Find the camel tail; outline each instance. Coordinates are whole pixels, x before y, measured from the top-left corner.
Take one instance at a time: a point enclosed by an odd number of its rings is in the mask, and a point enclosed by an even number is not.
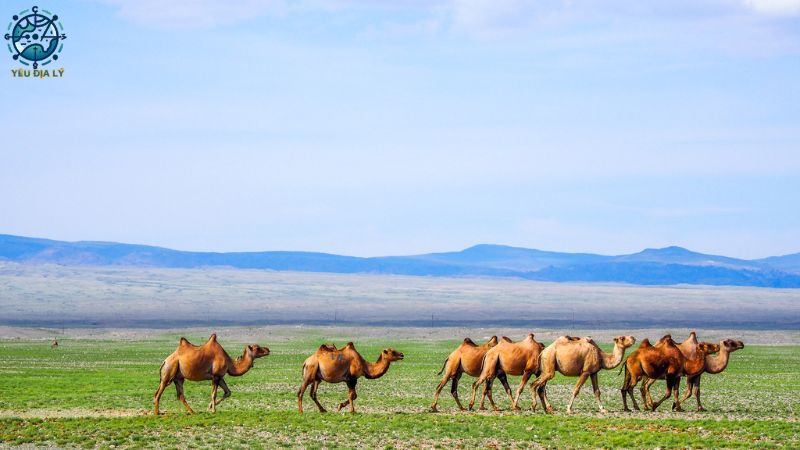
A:
[[[441,375],[443,372],[449,359],[449,356],[444,362],[443,366],[437,374],[437,375]]]

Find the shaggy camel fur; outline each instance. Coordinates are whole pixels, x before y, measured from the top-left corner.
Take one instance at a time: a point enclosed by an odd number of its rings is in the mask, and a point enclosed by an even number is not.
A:
[[[633,394],[633,389],[642,377],[654,379],[665,378],[667,385],[666,395],[657,402],[652,402],[652,398],[645,399],[645,405],[652,405],[653,411],[674,392],[675,400],[673,407],[676,411],[681,411],[678,388],[684,365],[684,359],[683,355],[670,335],[664,335],[654,347],[647,339],[643,340],[640,345],[627,359],[624,366],[625,376],[621,390],[623,401],[624,410],[629,412],[626,395],[630,396],[635,409],[640,410]]]
[[[469,338],[465,338],[461,345],[451,353],[445,361],[443,366],[439,373],[441,375],[444,371],[444,376],[436,388],[434,398],[431,407],[431,411],[438,412],[437,405],[441,391],[448,381],[452,380],[451,387],[451,393],[461,411],[465,410],[458,396],[458,384],[461,377],[464,373],[476,378],[480,375],[484,357],[487,351],[497,345],[498,341],[497,336],[492,336],[487,342],[481,345],[476,344]]]
[[[321,381],[332,383],[346,382],[349,390],[348,399],[339,405],[339,411],[349,404],[351,414],[355,412],[354,402],[357,397],[355,388],[358,378],[377,379],[384,375],[392,362],[401,360],[405,357],[401,352],[388,348],[383,350],[376,363],[368,363],[356,350],[353,343],[349,342],[343,349],[338,349],[334,346],[321,345],[316,352],[305,360],[303,367],[303,382],[297,394],[298,407],[299,413],[303,412],[302,401],[306,388],[311,385],[310,396],[321,412],[327,412],[319,402],[316,394]]]
[[[511,400],[513,410],[519,410],[518,403],[519,397],[532,374],[539,375],[539,356],[545,345],[535,341],[533,332],[523,340],[519,342],[513,342],[509,339],[504,337],[502,341],[487,352],[484,358],[480,377],[473,383],[472,394],[469,409],[473,408],[476,398],[477,389],[481,384],[486,383],[484,387],[483,396],[487,396],[494,411],[500,411],[494,402],[492,395],[491,386],[494,378],[499,378],[506,392]],[[506,375],[523,376],[515,394],[513,397],[506,379]],[[482,400],[480,409],[484,409]]]
[[[687,383],[692,384],[695,382],[699,383],[699,378],[704,370],[705,360],[705,355],[715,353],[719,351],[719,345],[705,342],[703,343],[698,342],[696,332],[692,331],[686,340],[677,345],[684,358],[683,376],[687,376]],[[657,380],[648,378],[642,382],[641,389],[642,398],[646,408],[651,408],[652,406],[648,401],[651,397],[649,392],[651,387]],[[690,396],[692,391],[690,389],[687,394],[681,399],[681,403]],[[698,396],[698,401],[699,409],[702,409]]]
[[[182,337],[177,349],[165,359],[160,368],[160,384],[155,394],[154,401],[155,414],[159,415],[159,403],[162,393],[170,383],[174,382],[177,392],[178,399],[182,402],[190,414],[194,412],[185,399],[183,387],[184,380],[198,381],[211,380],[212,384],[211,401],[208,407],[209,411],[215,411],[217,405],[230,396],[231,392],[223,378],[227,374],[234,376],[241,376],[248,372],[253,366],[254,360],[269,354],[269,348],[253,345],[246,346],[241,357],[233,360],[218,342],[216,334],[212,334],[206,343],[200,346],[193,345],[189,341]],[[224,394],[222,399],[216,400],[218,387],[222,387]]]
[[[614,338],[614,348],[612,353],[603,352],[591,338],[582,338],[563,336],[556,340],[541,353],[541,374],[533,383],[531,388],[543,393],[543,405],[547,413],[552,412],[553,408],[547,400],[546,389],[547,382],[554,377],[556,372],[572,377],[579,377],[573,390],[572,397],[567,407],[567,412],[571,414],[573,404],[587,378],[591,379],[594,393],[600,412],[606,411],[601,402],[597,373],[603,369],[612,369],[618,366],[622,361],[625,351],[635,343],[635,338],[631,336],[619,336]],[[536,410],[536,403],[534,398],[533,410]]]

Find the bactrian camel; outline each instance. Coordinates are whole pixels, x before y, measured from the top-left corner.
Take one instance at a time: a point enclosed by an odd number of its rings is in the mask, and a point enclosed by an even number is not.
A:
[[[631,336],[619,336],[614,338],[614,347],[611,353],[603,352],[591,338],[582,338],[563,336],[557,339],[544,350],[541,355],[541,374],[532,384],[531,389],[542,393],[542,401],[546,412],[552,412],[553,409],[547,398],[546,391],[547,382],[554,377],[556,372],[566,376],[579,377],[573,390],[571,398],[566,411],[571,414],[573,404],[587,378],[591,379],[595,397],[600,411],[606,411],[601,401],[597,374],[604,369],[612,369],[616,367],[622,362],[625,351],[635,343],[635,338]],[[536,401],[534,396],[533,410],[536,410]]]
[[[339,404],[339,411],[349,404],[351,414],[355,412],[354,403],[357,397],[356,386],[358,378],[376,379],[382,377],[388,370],[391,363],[404,359],[404,354],[391,348],[383,349],[376,363],[368,363],[356,350],[353,343],[349,342],[344,348],[338,350],[335,346],[321,345],[315,353],[306,359],[303,365],[303,382],[297,394],[298,408],[299,412],[303,412],[302,400],[307,387],[311,385],[310,396],[321,412],[326,412],[325,408],[320,404],[317,398],[317,392],[320,382],[325,381],[331,383],[345,382],[349,390],[347,400]]]
[[[653,411],[674,392],[674,401],[673,410],[681,411],[679,396],[679,388],[680,378],[683,373],[684,365],[684,356],[670,335],[664,335],[655,346],[651,345],[648,339],[643,340],[638,347],[627,359],[623,368],[625,372],[624,381],[621,390],[624,410],[629,412],[626,396],[630,397],[635,409],[639,409],[633,394],[633,389],[641,378],[666,379],[667,389],[665,395],[658,402],[653,402],[649,395],[649,391],[645,391],[648,396],[644,401],[646,407],[650,405]]]
[[[244,349],[242,356],[233,360],[218,342],[216,334],[212,334],[206,343],[200,346],[193,345],[189,341],[182,337],[176,350],[164,360],[160,369],[160,384],[154,396],[154,406],[155,414],[159,415],[159,403],[162,393],[170,383],[174,382],[178,398],[190,413],[194,412],[185,399],[183,387],[184,380],[198,381],[211,380],[212,384],[211,402],[207,408],[211,411],[215,411],[217,405],[230,396],[231,392],[224,380],[224,375],[241,376],[248,372],[253,366],[255,359],[268,355],[270,349],[256,345],[247,345]],[[224,394],[222,398],[217,401],[217,393],[218,387],[222,387]]]
[[[716,374],[722,372],[728,365],[730,353],[744,348],[744,342],[737,340],[727,339],[720,341],[719,345],[715,344],[700,343],[714,346],[715,350],[706,352],[703,370],[693,377],[687,377],[687,390],[681,401],[688,399],[694,391],[696,398],[698,407],[698,411],[705,411],[700,401],[700,377],[703,373]],[[709,356],[713,353],[719,352],[719,356]]]
[[[440,374],[444,373],[442,379],[437,386],[435,392],[433,402],[431,406],[431,411],[436,412],[440,393],[448,381],[452,380],[451,387],[451,393],[461,411],[465,410],[458,396],[458,384],[461,377],[464,373],[473,377],[477,377],[480,375],[484,357],[488,350],[496,346],[498,342],[497,336],[492,336],[487,342],[481,345],[477,345],[469,338],[465,338],[461,345],[452,352],[445,361]]]
[[[485,382],[483,397],[487,396],[494,411],[499,410],[494,401],[492,395],[491,386],[494,378],[499,378],[512,403],[512,409],[519,410],[518,403],[519,397],[531,376],[539,374],[539,355],[544,348],[543,344],[536,341],[532,333],[520,342],[513,342],[509,339],[505,338],[496,346],[486,352],[480,376],[473,384],[472,393],[469,409],[471,410],[475,403],[478,387]],[[512,395],[511,390],[506,379],[506,375],[523,376],[516,391],[516,395]],[[483,399],[480,407],[483,409]]]
[[[687,377],[687,382],[691,381],[692,385],[695,382],[699,383],[699,378],[704,370],[705,360],[705,355],[719,352],[719,346],[711,343],[701,343],[697,341],[696,332],[692,331],[685,341],[677,345],[684,358],[683,372],[682,376]],[[646,409],[652,408],[652,404],[649,403],[650,395],[650,387],[658,380],[648,378],[642,382],[641,389],[641,393]],[[681,403],[690,396],[692,391],[690,389],[685,397],[681,399]],[[701,410],[703,406],[698,406]]]

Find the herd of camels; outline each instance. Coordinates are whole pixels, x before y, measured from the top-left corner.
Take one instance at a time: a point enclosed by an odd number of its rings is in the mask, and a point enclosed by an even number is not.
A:
[[[458,396],[458,383],[464,373],[476,378],[473,384],[469,410],[474,408],[478,389],[483,385],[479,409],[486,409],[483,402],[488,398],[493,410],[499,410],[492,396],[492,382],[498,378],[511,401],[512,410],[519,410],[520,396],[531,377],[536,376],[530,387],[533,412],[538,408],[537,396],[546,412],[551,413],[553,409],[547,398],[546,384],[558,373],[578,379],[566,410],[571,414],[573,403],[587,379],[591,380],[594,394],[600,411],[605,412],[600,396],[597,373],[623,365],[625,373],[621,391],[624,410],[629,411],[627,400],[629,396],[635,410],[640,410],[634,395],[634,387],[642,380],[641,395],[644,408],[655,411],[662,402],[674,395],[673,410],[682,412],[681,403],[694,394],[699,412],[704,410],[700,400],[700,378],[703,373],[716,374],[727,368],[730,353],[743,348],[744,344],[739,340],[726,339],[717,343],[699,342],[694,331],[684,342],[676,343],[670,335],[665,335],[654,346],[647,338],[625,359],[624,354],[637,340],[632,336],[614,337],[614,347],[612,353],[604,352],[591,338],[562,336],[546,347],[530,334],[517,343],[506,337],[491,337],[486,343],[479,345],[467,338],[447,357],[439,374],[443,376],[436,388],[430,410],[436,412],[440,393],[447,383],[451,381],[451,393],[460,410],[465,410]],[[185,380],[197,381],[210,380],[212,384],[211,402],[207,408],[213,412],[218,404],[230,396],[231,392],[224,380],[225,375],[242,376],[252,368],[256,359],[270,354],[269,348],[253,345],[246,346],[240,358],[232,359],[212,334],[205,344],[197,346],[182,337],[176,350],[164,360],[160,369],[160,383],[154,398],[155,415],[159,415],[159,400],[168,385],[174,382],[178,398],[189,412],[194,413],[184,397],[183,384]],[[349,406],[349,412],[355,412],[356,386],[358,378],[377,379],[387,372],[392,362],[403,360],[404,354],[391,348],[384,349],[374,364],[365,360],[351,342],[340,349],[333,345],[323,344],[303,364],[301,386],[297,393],[298,411],[303,412],[302,402],[306,390],[310,385],[310,396],[321,413],[326,411],[317,398],[317,390],[322,381],[330,383],[347,383],[348,398],[339,404],[339,411]],[[666,394],[657,401],[653,401],[649,388],[659,379],[666,380]],[[519,385],[513,393],[507,379],[507,375],[522,376]],[[681,377],[687,378],[687,390],[683,398],[678,398]],[[217,400],[217,390],[222,387],[224,395]]]

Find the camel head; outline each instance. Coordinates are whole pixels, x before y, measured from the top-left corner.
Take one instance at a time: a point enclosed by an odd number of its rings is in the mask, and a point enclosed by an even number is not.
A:
[[[626,349],[634,345],[636,341],[635,337],[627,335],[629,336],[618,336],[613,339],[615,345],[620,347]]]
[[[729,352],[732,352],[744,348],[744,344],[742,341],[730,339],[725,339],[719,344],[722,346]]]
[[[698,344],[698,349],[705,354],[709,355],[710,354],[714,354],[718,353],[720,349],[720,345],[708,342],[702,342]]]
[[[402,360],[404,359],[404,354],[395,350],[391,348],[387,348],[382,351],[382,357],[386,358],[388,361],[392,362]]]
[[[266,356],[270,354],[270,350],[266,347],[262,347],[256,344],[248,345],[245,351],[248,354],[254,359]]]

